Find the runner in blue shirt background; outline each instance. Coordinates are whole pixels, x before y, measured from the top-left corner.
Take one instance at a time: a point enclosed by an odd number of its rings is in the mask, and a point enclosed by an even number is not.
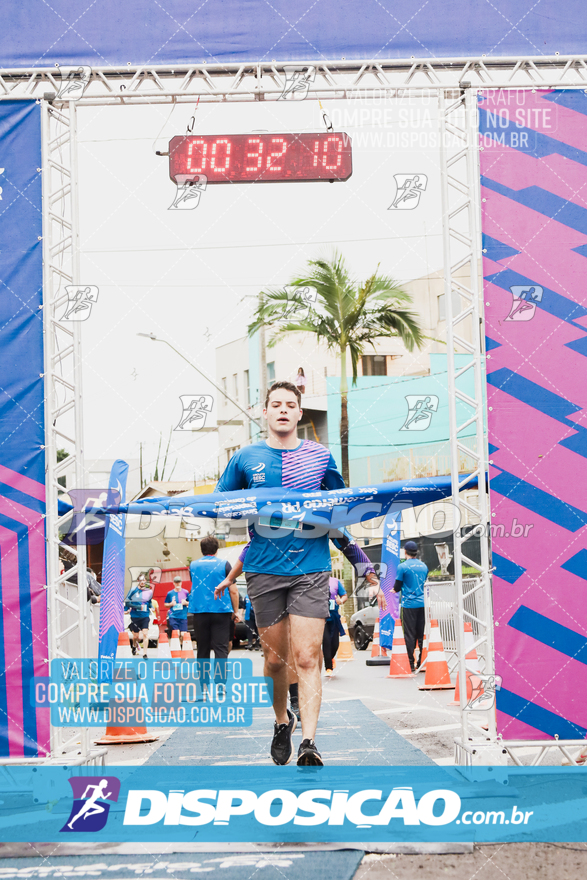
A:
[[[418,666],[421,661],[425,623],[424,585],[428,576],[428,568],[424,563],[416,558],[418,550],[416,542],[412,541],[407,541],[404,546],[406,557],[405,562],[400,563],[397,570],[394,591],[401,592],[402,620],[406,647],[411,669],[415,671],[414,651],[417,643],[419,647]]]
[[[239,603],[238,589],[233,584],[229,589],[229,593],[221,597],[215,598],[215,589],[225,579],[231,564],[216,557],[219,546],[218,540],[212,536],[203,537],[200,545],[203,557],[191,562],[189,568],[192,585],[187,611],[194,615],[194,620],[198,659],[209,658],[212,650],[216,659],[227,658],[231,637],[231,626],[233,618],[238,611]]]
[[[141,573],[138,577],[137,584],[129,590],[125,600],[125,610],[130,609],[130,619],[129,630],[133,635],[132,653],[136,655],[139,645],[139,641],[141,634],[143,641],[143,657],[147,659],[147,654],[150,620],[150,614],[153,591],[147,586],[145,573]]]
[[[176,575],[173,580],[173,589],[167,593],[165,600],[165,607],[169,609],[167,617],[167,632],[169,638],[173,630],[177,630],[181,632],[188,632],[187,620],[189,592],[181,588],[181,577]]]

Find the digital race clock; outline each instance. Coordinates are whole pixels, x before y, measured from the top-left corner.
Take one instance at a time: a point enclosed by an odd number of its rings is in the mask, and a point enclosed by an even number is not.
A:
[[[278,134],[200,135],[176,136],[169,142],[170,178],[177,183],[177,175],[206,175],[208,184],[222,183],[309,181],[345,181],[352,175],[351,138],[345,133],[323,132],[314,134]]]

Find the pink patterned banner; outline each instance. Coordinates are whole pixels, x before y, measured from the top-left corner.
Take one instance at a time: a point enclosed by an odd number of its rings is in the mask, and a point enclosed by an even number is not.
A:
[[[587,675],[587,261],[587,93],[575,90],[489,90],[479,95],[483,232],[483,265],[487,344],[488,417],[496,663],[496,671],[503,679],[497,702],[499,731],[505,739],[586,738],[587,704],[584,697]]]

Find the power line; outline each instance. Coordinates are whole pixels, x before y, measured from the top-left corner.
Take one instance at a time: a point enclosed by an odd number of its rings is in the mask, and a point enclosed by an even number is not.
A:
[[[135,248],[83,250],[82,253],[140,253],[163,252],[185,252],[221,249],[244,249],[274,247],[295,247],[325,244],[360,243],[382,241],[401,241],[409,239],[423,239],[425,235],[418,235],[400,236],[395,235],[377,238],[324,240],[297,242],[246,244],[234,245],[228,244],[178,248]],[[428,233],[426,237],[441,237],[442,233]]]

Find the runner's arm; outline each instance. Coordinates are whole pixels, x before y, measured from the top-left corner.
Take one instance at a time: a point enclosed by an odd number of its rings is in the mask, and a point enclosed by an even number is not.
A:
[[[345,484],[341,474],[338,470],[334,458],[331,454],[321,483],[321,489],[326,490],[345,488]]]
[[[215,600],[222,597],[226,588],[230,589],[242,572],[243,564],[239,556],[239,558],[231,570],[229,562],[226,563],[226,578],[215,588],[214,595]],[[231,599],[232,597],[232,590],[231,592]]]
[[[238,452],[232,456],[227,465],[215,488],[215,492],[224,492],[235,491],[247,488],[245,476],[240,466],[240,458]]]
[[[239,598],[240,598],[238,589],[234,583],[230,583],[229,588],[230,595],[234,616],[238,615],[239,605]]]

